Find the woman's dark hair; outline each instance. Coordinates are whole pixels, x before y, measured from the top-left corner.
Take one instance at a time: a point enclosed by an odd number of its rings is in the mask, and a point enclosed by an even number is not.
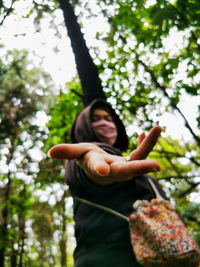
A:
[[[92,111],[96,109],[101,109],[106,111],[111,115],[112,115],[111,108],[109,108],[109,104],[108,103],[100,102],[96,102],[92,107]]]

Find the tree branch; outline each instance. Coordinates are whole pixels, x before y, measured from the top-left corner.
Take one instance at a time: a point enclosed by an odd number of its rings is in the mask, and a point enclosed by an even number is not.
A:
[[[83,100],[84,96],[78,92],[74,89],[71,89],[71,91],[79,97],[80,97],[83,102]]]
[[[195,32],[191,30],[191,25],[189,25],[187,17],[182,13],[184,12],[180,12],[177,7],[176,7],[173,5],[171,5],[176,11],[180,17],[180,21],[184,23],[185,26],[189,29],[190,29],[191,36],[195,42],[200,53],[200,45],[198,43],[198,38],[196,36]],[[183,1],[182,3],[184,3]]]
[[[17,0],[13,0],[10,6],[7,10],[1,22],[0,21],[0,26],[2,26],[7,16],[12,12],[13,8],[14,1],[15,3],[16,1]]]
[[[171,105],[174,110],[177,110],[180,115],[183,119],[186,127],[194,138],[199,145],[200,145],[200,138],[196,135],[188,122],[186,118],[179,108],[178,107],[178,106],[172,103],[171,104],[170,97],[168,94],[165,86],[159,83],[154,73],[140,58],[137,52],[133,49],[133,51],[135,54],[137,60],[144,68],[150,75],[152,80],[157,88],[159,88],[167,99],[169,100]],[[120,37],[123,42],[126,43],[126,39],[120,34]],[[115,25],[114,26],[112,22],[113,27],[116,28]]]
[[[180,198],[182,198],[187,195],[193,190],[200,184],[200,182],[196,183],[191,183],[189,188],[186,190],[180,193],[179,193],[177,197]]]
[[[186,218],[189,220],[198,224],[199,227],[200,225],[200,223],[197,218],[196,218],[192,216],[187,216]]]
[[[155,75],[151,69],[139,58],[139,56],[135,50],[134,52],[136,56],[137,61],[143,66],[147,73],[148,72],[150,75],[152,80],[157,88],[160,88],[164,95],[170,102],[171,105],[173,109],[178,111],[178,112],[184,120],[185,126],[189,131],[199,145],[200,145],[200,138],[196,135],[188,122],[186,118],[179,108],[178,107],[178,106],[172,103],[171,102],[170,96],[168,94],[166,90],[166,87],[160,84],[157,79]]]
[[[158,178],[156,179],[161,180],[168,180],[166,181],[173,179],[179,179],[183,180],[183,179],[187,181],[189,177],[190,178],[193,179],[194,178],[198,178],[200,177],[196,175],[192,176],[185,176],[181,175],[183,176],[177,176],[179,175],[175,176],[171,175],[172,176],[166,176]]]
[[[184,155],[182,155],[178,153],[165,151],[166,150],[154,150],[152,151],[159,154],[159,156],[157,157],[164,156],[164,157],[166,156],[161,154],[166,154],[170,156],[173,156],[177,158],[184,158],[189,160],[198,166],[200,166],[200,163],[193,157],[187,157]]]

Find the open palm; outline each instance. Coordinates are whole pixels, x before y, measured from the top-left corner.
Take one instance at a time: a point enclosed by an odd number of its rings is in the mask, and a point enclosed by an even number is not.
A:
[[[137,149],[132,152],[129,157],[128,162],[126,157],[113,155],[106,152],[99,147],[93,144],[89,143],[67,144],[60,144],[55,146],[51,148],[49,152],[49,156],[56,159],[76,159],[81,168],[82,168],[88,177],[95,182],[103,185],[110,184],[117,181],[126,181],[134,177],[151,172],[160,171],[160,166],[155,160],[145,159],[152,150],[155,145],[162,130],[159,126],[154,126],[146,137],[144,133],[139,136],[138,141],[138,145]]]

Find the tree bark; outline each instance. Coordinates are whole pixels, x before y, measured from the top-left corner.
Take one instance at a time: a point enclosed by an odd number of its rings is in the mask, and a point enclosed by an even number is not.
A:
[[[22,207],[19,215],[19,262],[18,267],[23,267],[24,264],[23,263],[24,252],[25,238],[26,234],[25,233],[25,221],[26,223],[25,213],[23,209]],[[24,185],[24,187],[20,194],[23,199],[26,192],[26,185]]]
[[[65,208],[65,201],[66,193],[64,193],[64,194],[61,201],[62,218],[62,237],[60,241],[60,245],[61,259],[61,267],[66,267],[67,265],[67,228],[65,212],[66,211]]]
[[[10,193],[11,183],[10,170],[7,175],[8,181],[7,185],[5,187],[4,202],[4,206],[2,209],[2,222],[0,232],[0,266],[3,267],[5,266],[5,253],[8,242],[8,232],[7,228],[8,224],[9,208],[9,203]],[[14,151],[15,135],[11,141],[11,145],[8,158],[7,157],[6,165],[8,166],[12,159]]]
[[[99,77],[98,70],[91,57],[79,25],[77,21],[77,18],[74,13],[73,9],[68,0],[59,0],[60,7],[63,12],[65,23],[71,42],[71,44],[75,58],[76,65],[77,69],[79,75],[83,93],[83,102],[84,106],[89,105],[94,99],[99,98],[106,100],[106,97],[103,91],[100,78]]]

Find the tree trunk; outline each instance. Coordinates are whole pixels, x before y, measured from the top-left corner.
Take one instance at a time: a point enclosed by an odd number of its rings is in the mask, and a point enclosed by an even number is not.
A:
[[[74,13],[73,9],[68,0],[59,0],[60,6],[62,10],[64,15],[65,25],[66,25],[71,42],[71,44],[75,58],[76,65],[80,79],[83,93],[83,100],[84,106],[89,105],[94,99],[99,98],[106,100],[106,97],[103,91],[102,85],[99,77],[98,70],[91,57],[79,25],[77,21],[77,18]]]
[[[8,245],[8,228],[7,230],[9,215],[10,198],[11,182],[11,174],[9,169],[7,176],[8,182],[6,186],[5,185],[4,196],[4,205],[2,209],[2,222],[0,226],[0,267],[4,267],[5,265],[5,258],[6,248]],[[6,162],[6,166],[10,166],[9,165],[13,157],[13,155],[15,147],[16,136],[13,136],[11,140],[10,139],[11,145],[8,156]]]
[[[67,245],[66,247],[67,243],[67,228],[66,221],[65,210],[66,212],[65,205],[65,199],[66,195],[64,192],[64,194],[61,201],[62,223],[62,230],[61,228],[62,234],[62,239],[60,240],[60,244],[61,260],[61,267],[66,267],[67,265]]]
[[[23,267],[23,261],[24,251],[25,235],[25,217],[23,213],[23,210],[20,215],[19,226],[19,233],[20,231],[19,236],[19,262],[18,267]],[[24,189],[25,191],[25,188]]]
[[[10,189],[11,179],[9,173],[8,176],[8,182],[5,188],[4,202],[4,206],[2,210],[2,222],[0,232],[0,266],[3,267],[5,266],[5,254],[6,248],[8,244],[8,233],[7,229],[9,212],[9,207]]]
[[[16,267],[17,265],[17,252],[12,246],[12,250],[10,258],[10,263],[11,267]]]

